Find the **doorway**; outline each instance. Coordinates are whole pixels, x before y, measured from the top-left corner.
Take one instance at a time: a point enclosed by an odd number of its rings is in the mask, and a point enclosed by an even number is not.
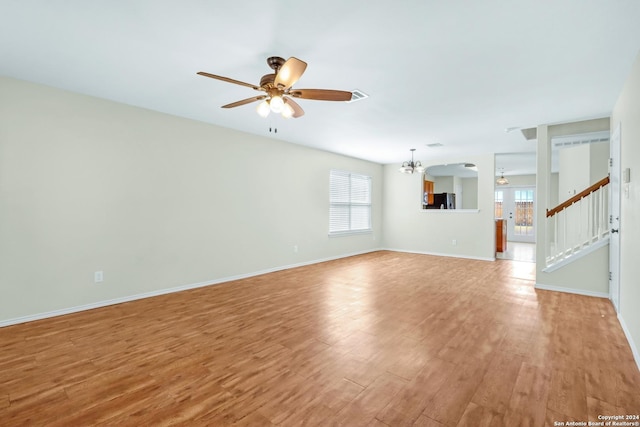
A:
[[[495,191],[495,217],[507,220],[507,241],[512,242],[535,243],[535,187],[504,187]]]

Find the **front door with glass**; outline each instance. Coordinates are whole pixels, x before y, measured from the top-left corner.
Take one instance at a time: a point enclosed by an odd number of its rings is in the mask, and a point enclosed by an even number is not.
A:
[[[506,187],[495,191],[496,218],[507,219],[507,240],[519,242],[535,242],[535,228],[534,213],[535,189],[532,187]]]

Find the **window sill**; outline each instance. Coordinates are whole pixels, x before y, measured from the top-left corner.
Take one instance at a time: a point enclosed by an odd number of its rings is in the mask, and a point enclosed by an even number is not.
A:
[[[336,237],[350,236],[355,235],[372,234],[374,230],[370,229],[365,230],[347,231],[329,233],[327,236],[331,238]]]

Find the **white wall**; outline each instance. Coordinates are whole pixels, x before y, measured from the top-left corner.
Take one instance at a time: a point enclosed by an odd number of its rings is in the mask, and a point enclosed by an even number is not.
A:
[[[478,211],[442,210],[421,210],[421,177],[417,175],[406,175],[396,172],[397,165],[385,165],[384,170],[383,200],[383,212],[384,247],[388,248],[415,252],[484,259],[495,259],[494,187],[494,154],[470,158],[456,159],[435,159],[434,164],[444,163],[471,162],[478,166]]]
[[[38,314],[181,286],[212,281],[286,266],[377,249],[381,242],[382,165],[367,162],[155,112],[7,78],[0,78],[0,321]],[[333,168],[355,171],[373,176],[373,234],[328,238],[329,169]],[[94,285],[93,272],[104,270],[105,283]]]
[[[630,183],[622,185],[620,236],[621,265],[620,278],[620,311],[619,316],[632,345],[637,363],[640,368],[640,310],[638,306],[640,299],[640,264],[638,260],[640,237],[640,167],[640,96],[640,56],[638,56],[614,109],[611,122],[612,130],[621,125],[621,169],[631,168]]]
[[[589,187],[590,183],[590,148],[588,144],[576,146],[559,150],[559,197],[562,203],[569,199],[581,191]]]
[[[600,143],[586,144],[568,148],[559,149],[559,194],[561,201],[565,201],[586,188],[606,177],[608,173],[609,142]]]
[[[609,142],[599,143],[589,144],[590,150],[590,165],[589,169],[590,173],[590,180],[589,185],[595,184],[597,182],[608,176],[609,169],[610,146]]]

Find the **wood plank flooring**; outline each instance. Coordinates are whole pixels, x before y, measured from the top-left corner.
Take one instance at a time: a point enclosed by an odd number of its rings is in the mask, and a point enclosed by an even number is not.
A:
[[[640,374],[609,300],[533,289],[534,264],[510,261],[489,262],[382,251],[192,290],[0,329],[0,426],[156,425],[323,426],[544,426],[559,421],[597,421],[597,415],[640,414]]]

